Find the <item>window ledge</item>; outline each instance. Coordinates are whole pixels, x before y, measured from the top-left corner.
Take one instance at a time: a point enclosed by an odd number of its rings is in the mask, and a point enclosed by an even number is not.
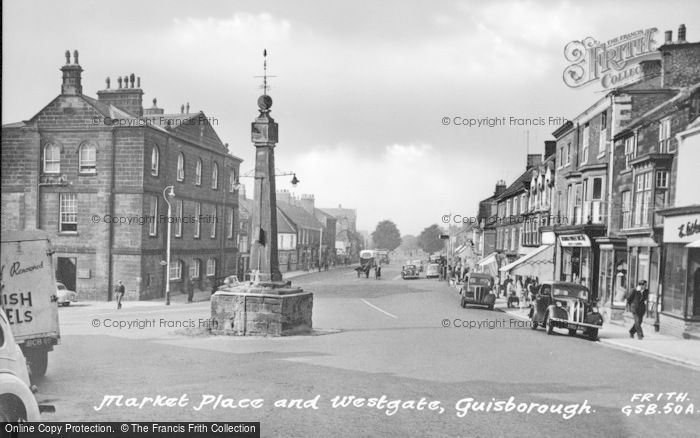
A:
[[[60,236],[78,236],[80,232],[76,231],[59,231],[57,234]]]

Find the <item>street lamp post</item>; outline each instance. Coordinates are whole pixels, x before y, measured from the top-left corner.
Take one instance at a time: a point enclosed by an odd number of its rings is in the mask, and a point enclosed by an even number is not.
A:
[[[166,272],[165,305],[170,305],[170,274],[171,252],[170,245],[171,247],[171,220],[172,212],[171,203],[169,198],[173,198],[175,195],[174,190],[174,186],[171,185],[164,188],[163,192],[163,196],[168,206],[167,218],[168,216],[167,229],[166,254]]]

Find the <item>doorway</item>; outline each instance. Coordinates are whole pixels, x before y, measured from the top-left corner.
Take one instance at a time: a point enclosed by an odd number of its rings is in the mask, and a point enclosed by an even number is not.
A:
[[[68,290],[76,291],[76,281],[77,265],[76,258],[68,257],[57,257],[56,276],[56,280],[63,283]]]

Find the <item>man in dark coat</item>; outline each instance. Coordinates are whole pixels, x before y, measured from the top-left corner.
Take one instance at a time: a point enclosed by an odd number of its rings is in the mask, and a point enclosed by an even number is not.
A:
[[[643,319],[646,312],[649,292],[646,286],[646,280],[640,280],[638,286],[633,290],[632,290],[627,299],[627,303],[634,318],[634,324],[629,332],[632,339],[636,333],[640,341],[644,336],[642,326]]]

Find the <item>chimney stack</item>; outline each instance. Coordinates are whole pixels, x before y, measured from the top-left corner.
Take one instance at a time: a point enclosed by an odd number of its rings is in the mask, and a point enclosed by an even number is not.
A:
[[[678,33],[677,38],[678,38],[677,42],[680,43],[686,43],[686,28],[684,24],[679,25]]]
[[[277,191],[276,192],[276,197],[278,202],[282,202],[290,204],[292,203],[291,193],[287,190],[279,190]]]
[[[98,101],[114,106],[124,111],[137,117],[141,117],[144,113],[142,98],[143,92],[140,86],[140,77],[136,88],[136,75],[132,74],[117,77],[117,84],[118,88],[110,89],[111,81],[108,77],[106,80],[106,89],[97,91]]]
[[[546,159],[555,154],[556,152],[556,141],[554,140],[547,140],[549,141],[545,141],[545,154],[544,158]]]
[[[301,207],[308,212],[313,215],[314,214],[315,204],[315,199],[313,194],[302,194],[301,196],[300,203]]]
[[[504,180],[499,180],[496,185],[494,193],[494,196],[497,197],[501,195],[505,190],[506,188],[506,184]]]
[[[154,105],[150,108],[144,109],[144,115],[159,115],[164,114],[164,109],[160,108],[158,108],[157,104],[157,100],[155,97],[152,101]]]
[[[672,42],[672,32],[671,30],[667,30],[666,32],[665,30],[665,44],[671,44]]]
[[[81,75],[82,69],[78,62],[78,51],[74,50],[74,63],[70,64],[70,51],[66,50],[65,54],[66,60],[66,64],[61,69],[63,74],[62,81],[61,93],[67,95],[77,95],[82,94]]]
[[[542,155],[540,154],[529,154],[527,155],[526,166],[526,170],[530,169],[538,165],[542,162]]]

